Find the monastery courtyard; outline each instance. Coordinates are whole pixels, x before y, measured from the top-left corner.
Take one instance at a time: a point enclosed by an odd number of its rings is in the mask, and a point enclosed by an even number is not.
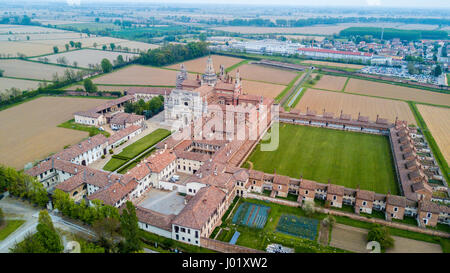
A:
[[[173,214],[176,215],[185,207],[185,196],[179,195],[177,191],[165,191],[151,188],[145,195],[144,199],[139,202],[139,206],[148,209],[155,211],[162,214],[169,215]]]
[[[398,189],[390,146],[389,139],[385,136],[313,127],[280,123],[280,131],[279,148],[274,151],[260,151],[259,143],[255,148],[243,166],[248,167],[268,173],[275,173],[297,178],[303,174],[303,178],[323,183],[329,182],[351,188],[358,188],[374,191],[383,194],[389,193],[398,195]]]

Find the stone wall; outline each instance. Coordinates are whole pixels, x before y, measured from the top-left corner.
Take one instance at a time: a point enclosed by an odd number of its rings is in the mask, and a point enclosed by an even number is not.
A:
[[[241,246],[235,245],[220,241],[207,238],[201,236],[200,241],[200,245],[203,247],[220,252],[225,253],[265,253],[264,251],[258,250],[253,249]]]

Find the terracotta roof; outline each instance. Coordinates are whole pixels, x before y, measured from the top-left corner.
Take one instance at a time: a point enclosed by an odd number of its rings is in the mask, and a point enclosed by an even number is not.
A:
[[[174,152],[177,158],[179,158],[191,160],[196,161],[203,162],[207,161],[210,157],[208,154],[192,152],[183,151],[175,150]]]
[[[125,90],[126,91],[128,95],[143,94],[162,95],[168,95],[170,94],[172,89],[171,88],[155,87],[130,87]]]
[[[141,127],[137,125],[132,125],[115,133],[108,138],[108,142],[110,145],[115,143],[125,137],[140,129]]]
[[[249,177],[252,179],[258,180],[262,180],[264,175],[264,173],[260,171],[254,170],[250,170],[248,171],[249,173]]]
[[[369,201],[374,201],[375,192],[371,191],[363,190],[357,190],[356,193],[356,197],[357,199],[361,199]]]
[[[103,115],[95,112],[85,111],[80,111],[75,113],[74,114],[74,115],[83,116],[81,117],[97,118]]]
[[[298,48],[298,51],[313,52],[324,53],[335,54],[346,55],[359,56],[372,57],[373,55],[373,53],[361,52],[341,51],[331,50],[329,49],[315,48]]]
[[[156,152],[144,160],[144,164],[145,164],[150,168],[152,172],[157,173],[161,172],[163,170],[170,164],[177,159],[177,158],[173,152],[169,150],[162,150],[164,151],[160,151]]]
[[[421,200],[420,202],[419,200],[419,205],[418,207],[419,211],[422,211],[435,213],[439,213],[440,209],[438,204],[430,201],[425,200]]]
[[[129,113],[121,112],[116,114],[111,118],[110,122],[111,124],[115,124],[125,126],[126,124],[138,122],[138,121],[146,119],[145,118],[145,117],[141,115],[137,115],[133,113]]]
[[[78,144],[70,146],[70,147],[59,152],[53,156],[55,159],[59,159],[69,161],[90,150],[91,150],[100,145],[105,144],[108,142],[107,138],[102,134],[98,134],[94,136],[87,139],[83,141]]]
[[[142,180],[145,177],[151,173],[151,171],[148,165],[144,163],[141,162],[133,168],[129,170],[126,174],[134,178],[138,181]]]
[[[137,206],[136,209],[136,214],[138,218],[139,222],[140,222],[154,226],[168,231],[172,231],[172,221],[175,217],[176,216],[172,214],[170,215],[165,215],[152,210]]]
[[[73,175],[81,171],[87,167],[79,165],[70,162],[68,161],[60,160],[53,158],[46,161],[38,163],[37,165],[32,168],[25,171],[25,173],[31,176],[35,177],[46,171],[50,171],[52,168],[52,164],[54,169],[72,174]]]
[[[406,207],[406,198],[402,196],[392,195],[388,194],[386,197],[386,202],[387,204],[399,207]]]
[[[185,227],[201,230],[214,213],[216,213],[220,203],[224,201],[226,195],[223,191],[216,187],[212,186],[208,186],[200,189],[197,193],[187,204],[179,214],[177,215],[172,223],[178,225]]]
[[[114,206],[119,201],[123,199],[127,199],[128,195],[139,185],[134,179],[131,180],[124,178],[119,182],[112,183],[108,185],[94,193],[88,196],[88,200],[101,200],[104,204]]]
[[[303,189],[314,190],[318,187],[317,186],[315,182],[310,180],[302,179],[302,181],[300,183],[300,188]]]
[[[415,183],[411,185],[413,192],[415,192],[423,190],[430,192],[432,192],[432,188],[426,183],[422,181],[420,182]]]
[[[339,185],[332,184],[328,184],[327,191],[328,194],[331,194],[343,196],[344,194],[344,187]]]
[[[290,177],[286,176],[280,175],[275,174],[273,181],[274,184],[289,185]]]

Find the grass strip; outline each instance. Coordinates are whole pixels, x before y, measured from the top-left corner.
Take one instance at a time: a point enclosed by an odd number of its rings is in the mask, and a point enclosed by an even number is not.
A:
[[[70,129],[88,132],[90,137],[94,136],[98,134],[102,134],[106,137],[110,137],[110,133],[106,131],[103,130],[103,131],[94,126],[89,126],[76,123],[75,123],[74,119],[72,119],[70,120],[65,122],[58,125],[57,127],[65,128]]]

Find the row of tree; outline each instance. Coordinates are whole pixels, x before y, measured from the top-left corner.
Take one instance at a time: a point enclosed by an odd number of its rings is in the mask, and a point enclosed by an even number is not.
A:
[[[137,62],[145,65],[162,66],[166,65],[196,58],[204,56],[208,54],[209,52],[207,43],[203,42],[192,42],[185,45],[177,44],[169,44],[156,49],[150,50],[146,53],[142,53],[140,57]]]
[[[154,97],[152,99],[147,102],[141,99],[137,102],[135,103],[127,102],[125,105],[125,110],[123,110],[127,113],[134,113],[140,115],[145,115],[147,119],[152,117],[160,112],[164,109],[164,98],[162,95]]]
[[[40,206],[43,207],[48,203],[49,199],[47,192],[44,188],[42,184],[33,177],[26,174],[22,172],[6,166],[0,165],[0,193],[8,190],[11,195],[18,197],[27,199],[31,202]]]

